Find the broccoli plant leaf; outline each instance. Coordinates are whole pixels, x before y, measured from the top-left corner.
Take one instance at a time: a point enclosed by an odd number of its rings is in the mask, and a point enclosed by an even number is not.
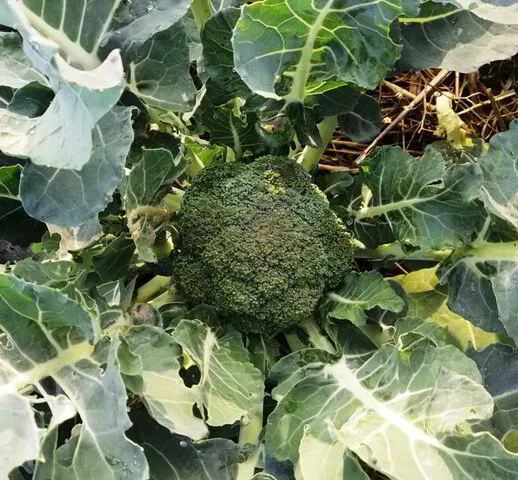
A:
[[[491,139],[488,150],[479,161],[483,175],[481,195],[487,210],[493,214],[509,222],[518,231],[518,121],[511,124],[510,130],[495,136]]]
[[[3,415],[1,425],[2,439],[10,439],[4,446],[0,471],[7,468],[7,472],[25,461],[36,459],[39,454],[39,434],[29,397],[25,397],[16,392],[20,389],[40,381],[45,377],[53,374],[72,363],[88,357],[93,351],[92,343],[94,330],[91,317],[80,306],[58,291],[28,283],[13,276],[0,275],[0,403],[3,409],[8,409],[14,415]],[[23,439],[18,438],[23,433]]]
[[[31,242],[39,240],[45,231],[44,225],[27,215],[22,206],[19,194],[19,187],[21,172],[21,167],[17,165],[12,166],[0,167],[0,219],[2,226],[0,230],[0,239],[5,240],[22,247],[28,246]]]
[[[69,442],[60,447],[46,461],[54,463],[53,478],[57,479],[84,478],[85,468],[103,478],[122,478],[124,472],[137,479],[146,478],[147,464],[141,449],[126,438],[124,433],[130,425],[126,412],[126,396],[114,354],[115,343],[97,354],[93,351],[96,338],[97,320],[78,303],[58,290],[26,282],[13,276],[1,275],[0,280],[0,311],[1,347],[0,351],[1,397],[31,385],[37,385],[44,377],[52,377],[63,390],[79,412],[83,423],[76,426]]]
[[[201,400],[207,411],[207,423],[212,426],[231,424],[236,421],[247,418],[260,408],[263,396],[263,381],[261,372],[250,363],[248,352],[244,347],[239,333],[235,330],[215,331],[198,321],[182,320],[173,332],[173,337],[199,368],[201,373],[201,379],[199,385],[201,392]]]
[[[363,461],[389,476],[403,480],[455,478],[475,479],[485,475],[501,479],[512,479],[518,468],[518,457],[506,451],[496,439],[487,433],[470,434],[457,426],[469,420],[490,418],[493,410],[493,400],[481,384],[482,379],[473,361],[452,346],[438,348],[423,344],[418,347],[400,350],[390,345],[383,346],[364,363],[356,356],[342,358],[336,362],[325,365],[322,370],[301,380],[280,402],[268,422],[266,437],[267,452],[280,460],[301,461],[299,449],[305,432],[309,430],[315,439],[331,444],[337,440],[360,457]]]
[[[141,410],[131,417],[134,425],[129,432],[129,436],[143,446],[150,466],[150,480],[233,480],[235,476],[235,465],[240,458],[240,453],[238,445],[230,440],[219,438],[197,442],[193,442],[187,437],[170,433],[167,429],[155,423],[145,411]]]
[[[0,411],[5,412],[0,419],[0,433],[2,452],[0,455],[0,477],[7,479],[10,471],[27,461],[30,461],[38,457],[40,447],[39,443],[39,431],[34,416],[34,412],[29,399],[13,391],[9,391],[9,385],[2,385],[0,388]]]
[[[157,33],[144,43],[125,52],[123,59],[129,66],[129,89],[149,105],[175,111],[186,111],[192,107],[196,91],[189,73],[189,53],[185,28],[182,22],[178,22],[165,30]]]
[[[10,12],[11,20],[0,17],[0,22],[16,28],[23,37],[23,46],[25,53],[40,73],[46,76],[56,95],[48,110],[41,117],[30,119],[13,113],[3,112],[0,118],[0,147],[9,153],[30,158],[36,165],[80,170],[89,160],[93,148],[92,130],[98,121],[115,105],[123,90],[124,78],[121,56],[118,51],[111,52],[102,64],[95,54],[104,25],[97,22],[82,22],[84,15],[98,15],[104,20],[109,21],[112,7],[117,2],[104,2],[104,8],[97,0],[98,10],[84,9],[78,4],[73,7],[81,7],[75,13],[80,15],[66,15],[69,2],[54,2],[51,7],[44,9],[40,2],[18,2],[8,0],[6,9]],[[75,68],[70,64],[77,64],[86,70]],[[74,125],[75,131],[70,135],[70,125]],[[80,40],[76,44],[70,36]],[[91,47],[94,51],[87,51],[86,47]]]
[[[46,78],[33,66],[25,55],[22,48],[22,41],[20,37],[17,33],[7,32],[0,32],[0,50],[3,54],[0,58],[0,85],[15,88],[20,88],[32,82],[38,82],[46,85]]]
[[[136,394],[142,397],[149,413],[157,422],[166,427],[171,432],[182,434],[194,439],[198,440],[207,436],[208,430],[203,420],[193,415],[193,407],[200,398],[198,386],[186,387],[179,373],[180,367],[178,358],[181,354],[181,348],[169,335],[159,328],[148,326],[141,326],[130,329],[123,339],[119,354],[121,368],[127,387]]]
[[[488,332],[482,328],[486,327],[482,322],[477,326],[453,311],[447,306],[450,299],[448,289],[440,286],[436,267],[427,269],[422,269],[403,275],[391,278],[391,280],[399,283],[405,291],[408,304],[407,317],[396,321],[396,337],[403,343],[411,341],[416,335],[427,338],[439,346],[445,344],[452,344],[465,351],[470,348],[480,351],[486,349],[489,345],[505,341],[507,336],[503,334],[503,328],[500,329],[500,333],[494,333],[491,327]]]
[[[364,310],[369,310],[377,306],[393,312],[399,312],[403,309],[405,304],[403,299],[393,290],[388,282],[384,281],[383,276],[376,272],[371,272],[357,273],[353,272],[345,277],[340,290],[328,293],[328,302],[326,306],[329,310],[329,317],[336,319],[344,319],[349,320],[357,325],[365,325],[367,316]]]
[[[443,282],[447,282],[450,290],[448,305],[450,309],[466,318],[474,324],[488,331],[498,333],[506,333],[515,340],[518,338],[518,260],[518,240],[503,243],[493,242],[480,242],[474,247],[469,247],[456,252],[454,256],[441,266],[441,277]]]
[[[115,281],[126,276],[129,271],[130,264],[135,251],[135,247],[133,241],[127,236],[121,235],[111,242],[103,251],[92,258],[92,262],[98,275],[103,282]]]
[[[284,98],[287,103],[304,103],[307,96],[326,91],[332,83],[336,86],[346,83],[365,88],[373,88],[391,68],[400,53],[400,47],[393,42],[389,35],[391,23],[406,12],[415,15],[417,2],[360,2],[329,0],[306,2],[266,0],[244,6],[232,39],[236,69],[244,81],[253,92],[271,98]]]
[[[360,181],[366,192],[359,198],[348,207],[355,221],[377,218],[387,222],[400,242],[424,248],[439,248],[459,246],[470,241],[476,227],[483,219],[482,213],[474,201],[478,195],[480,183],[480,174],[475,165],[471,163],[448,165],[443,154],[432,148],[427,148],[422,158],[417,160],[399,148],[386,147],[380,149],[367,160],[360,175]]]
[[[339,124],[343,128],[346,135],[356,142],[363,142],[368,141],[374,137],[380,130],[382,123],[381,107],[376,100],[370,96],[356,89],[349,86],[343,86],[338,88],[324,92],[318,98],[317,108],[320,115],[324,117],[337,115]]]
[[[244,98],[250,95],[250,90],[237,73],[235,69],[233,53],[231,41],[233,30],[240,16],[241,12],[238,8],[228,8],[220,11],[208,20],[201,33],[201,39],[203,46],[203,56],[207,72],[220,88],[229,94]]]
[[[131,2],[122,2],[118,0],[111,0],[114,9],[109,31],[104,34],[101,43],[101,49],[108,50],[118,48],[125,52],[145,42],[158,32],[162,32],[178,22],[187,12],[191,3],[191,0],[135,0]]]
[[[451,3],[459,7],[470,11],[474,14],[482,18],[501,24],[518,24],[518,3],[514,0],[477,0],[473,1],[467,0],[441,0],[446,2]]]
[[[311,435],[311,430],[309,427],[304,433],[299,450],[299,460],[296,465],[295,474],[296,480],[310,480],[318,478],[320,480],[369,480],[369,476],[365,473],[357,459],[347,454],[347,449],[341,442],[337,441],[330,443],[321,440]]]
[[[131,124],[131,109],[117,107],[102,118],[94,129],[92,156],[86,165],[79,171],[46,167],[30,164],[24,167],[20,189],[23,205],[25,209],[31,216],[44,222],[64,227],[76,227],[95,217],[109,202],[114,191],[120,184],[126,157],[133,139],[133,132]]]
[[[100,362],[90,359],[61,370],[54,377],[69,398],[73,399],[83,423],[74,428],[69,442],[58,448],[53,459],[54,467],[54,478],[58,480],[73,479],[78,480],[92,474],[99,478],[121,478],[128,477],[145,480],[149,476],[149,468],[142,449],[125,436],[125,432],[131,425],[126,409],[126,396],[124,384],[119,371],[116,353],[117,343],[109,346],[106,358],[99,359],[106,364],[104,369],[100,369]]]
[[[516,373],[518,369],[518,352],[508,346],[500,345],[492,345],[480,352],[471,350],[466,353],[476,362],[483,377],[485,388],[492,394],[496,408],[490,424],[500,438],[507,432],[518,428],[518,411],[517,407],[518,393],[518,385],[516,379]]]
[[[518,52],[518,25],[506,25],[507,21],[513,22],[506,17],[503,22],[496,22],[487,20],[478,16],[474,12],[466,10],[461,10],[451,5],[446,6],[433,2],[427,2],[422,6],[419,18],[422,22],[403,24],[401,31],[403,43],[403,50],[401,59],[397,63],[398,68],[404,70],[413,69],[417,70],[427,68],[434,67],[463,72],[469,72],[476,71],[480,66],[493,61],[507,59]]]
[[[157,258],[152,248],[156,238],[155,230],[167,221],[170,212],[165,208],[160,207],[160,203],[167,192],[167,188],[172,185],[173,181],[185,170],[187,163],[177,146],[173,145],[171,150],[161,148],[149,150],[142,150],[142,159],[131,171],[126,183],[124,196],[129,228],[141,259],[148,262],[156,262]]]
[[[253,112],[245,112],[239,99],[234,99],[224,105],[208,108],[202,113],[201,118],[203,124],[210,133],[210,139],[212,144],[230,146],[236,154],[237,158],[241,158],[246,152],[258,154],[265,150],[265,146],[261,141],[256,129],[257,115]]]

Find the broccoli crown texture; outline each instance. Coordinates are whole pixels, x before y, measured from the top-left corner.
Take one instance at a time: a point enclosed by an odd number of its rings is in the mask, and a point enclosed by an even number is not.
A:
[[[271,334],[296,323],[311,314],[325,290],[337,286],[351,267],[353,247],[345,227],[332,211],[324,194],[312,183],[309,175],[295,162],[289,158],[266,156],[248,164],[238,163],[218,163],[204,169],[195,180],[184,196],[180,216],[180,242],[174,265],[174,274],[178,288],[189,300],[209,305],[222,317],[244,331]]]

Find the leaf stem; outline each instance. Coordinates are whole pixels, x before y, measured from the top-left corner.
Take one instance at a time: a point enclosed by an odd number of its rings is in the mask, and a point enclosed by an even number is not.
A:
[[[262,405],[251,417],[249,421],[246,425],[242,425],[240,429],[238,442],[241,447],[251,444],[256,445],[255,451],[249,455],[247,459],[243,462],[238,464],[238,469],[235,480],[250,480],[254,475],[255,469],[259,460],[261,451],[259,447],[259,438],[262,430],[263,414]]]
[[[311,173],[315,170],[322,155],[325,151],[337,126],[337,116],[332,116],[324,119],[318,126],[322,142],[321,147],[312,147],[306,146],[303,151],[302,155],[301,166],[307,171]]]
[[[294,332],[288,332],[283,334],[292,352],[306,348],[306,346]]]
[[[165,276],[161,276],[157,275],[150,280],[139,288],[137,294],[135,301],[137,303],[145,303],[157,296],[168,289],[170,282],[170,278]]]
[[[401,17],[397,20],[401,23],[427,23],[446,18],[450,16],[454,15],[465,10],[463,8],[459,8],[454,10],[440,14],[432,16],[426,17],[419,17],[411,18]]]
[[[298,325],[308,334],[309,340],[315,348],[318,348],[326,351],[332,354],[336,354],[336,350],[329,340],[326,336],[322,334],[320,328],[315,321],[314,317],[308,317]]]
[[[146,303],[152,306],[157,310],[161,307],[167,304],[176,303],[174,302],[182,301],[174,287],[168,289],[156,297]]]
[[[374,259],[378,259],[380,260],[388,258],[398,260],[408,260],[431,261],[435,261],[439,262],[444,260],[452,254],[453,250],[449,249],[437,250],[417,250],[413,252],[405,252],[399,242],[395,242],[393,243],[380,245],[375,249],[361,249],[356,251],[355,256],[359,258]]]

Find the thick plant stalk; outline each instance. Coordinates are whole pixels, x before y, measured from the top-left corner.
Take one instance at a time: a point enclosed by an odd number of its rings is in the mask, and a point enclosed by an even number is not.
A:
[[[254,472],[260,457],[259,438],[262,429],[263,415],[263,411],[262,407],[252,415],[248,424],[244,425],[240,428],[238,443],[242,447],[248,444],[255,444],[257,447],[255,451],[242,463],[238,464],[238,471],[235,480],[249,480],[254,476]]]
[[[325,151],[337,126],[337,116],[332,116],[324,119],[318,126],[323,146],[315,148],[307,146],[304,149],[302,155],[301,166],[307,171],[311,173],[315,170],[322,155]]]
[[[159,276],[157,275],[145,284],[138,289],[136,299],[135,298],[136,303],[145,303],[168,289],[170,282],[170,278],[165,276]]]

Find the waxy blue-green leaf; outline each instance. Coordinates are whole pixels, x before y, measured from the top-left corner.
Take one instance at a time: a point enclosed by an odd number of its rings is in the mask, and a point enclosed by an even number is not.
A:
[[[34,460],[38,456],[40,448],[40,433],[35,420],[34,413],[30,400],[14,391],[10,392],[2,386],[0,386],[0,411],[4,413],[0,418],[0,443],[2,447],[0,455],[0,478],[7,479],[10,471],[26,462]]]
[[[235,70],[234,59],[231,40],[234,28],[239,18],[241,13],[240,9],[234,8],[228,8],[220,11],[209,19],[205,25],[201,33],[201,39],[203,46],[203,53],[204,65],[208,73],[216,84],[228,94],[244,98],[250,95],[250,90]]]
[[[11,32],[0,32],[0,51],[2,54],[0,57],[0,85],[15,88],[20,88],[32,82],[39,82],[46,85],[46,78],[34,67],[26,56],[22,48],[22,42],[21,38],[17,33]]]
[[[39,454],[39,430],[36,425],[29,397],[23,397],[16,392],[23,388],[39,382],[44,378],[55,374],[69,365],[89,357],[93,351],[94,324],[92,318],[81,306],[60,292],[53,289],[32,284],[10,275],[0,275],[0,402],[3,408],[12,411],[13,416],[4,416],[0,426],[2,439],[12,439],[3,445],[6,462],[1,462],[0,472],[6,468],[10,470],[25,461],[36,459]],[[10,424],[15,419],[16,425]]]
[[[480,352],[471,350],[466,353],[476,362],[483,377],[485,387],[493,397],[496,409],[490,423],[496,434],[500,437],[504,436],[506,432],[518,428],[518,384],[517,380],[518,364],[518,352],[510,347],[502,345],[492,345]]]
[[[219,426],[229,424],[242,420],[247,421],[262,405],[264,385],[261,372],[250,363],[249,355],[242,342],[241,335],[235,330],[215,331],[199,321],[182,320],[173,332],[173,339],[179,343],[200,370],[201,376],[199,387],[201,395],[200,402],[207,410],[207,423],[212,426]]]
[[[109,0],[108,4],[112,2],[114,10],[109,32],[105,32],[101,45],[104,50],[118,48],[126,52],[147,41],[157,33],[166,30],[185,16],[191,4],[191,0],[134,0],[130,2],[118,0]],[[102,2],[104,0],[96,0]]]
[[[441,0],[441,1],[450,3],[459,7],[470,11],[477,16],[487,20],[502,24],[518,24],[518,2],[515,0]]]
[[[131,418],[134,424],[129,433],[130,438],[143,445],[150,468],[150,480],[235,480],[236,463],[241,459],[239,446],[231,440],[219,438],[195,442],[184,436],[172,434],[165,428],[153,421],[145,411],[139,409]]]
[[[313,438],[331,445],[338,441],[375,469],[391,477],[401,480],[441,480],[447,477],[468,480],[476,480],[487,477],[510,480],[518,473],[518,457],[505,450],[495,438],[486,433],[470,434],[465,428],[465,421],[490,418],[493,410],[492,398],[482,385],[482,379],[473,361],[453,346],[438,348],[423,344],[418,347],[400,351],[392,345],[384,345],[364,363],[356,356],[345,356],[300,381],[282,398],[273,414],[269,418],[265,441],[267,453],[281,460],[301,461],[299,449],[304,433],[310,431]]]
[[[45,460],[53,463],[53,480],[82,480],[89,475],[98,478],[116,479],[131,478],[137,480],[145,480],[149,478],[149,468],[142,448],[127,438],[125,432],[131,425],[126,408],[127,397],[116,356],[117,342],[107,346],[107,351],[98,358],[87,359],[77,364],[65,367],[54,375],[55,380],[65,393],[74,403],[83,422],[73,427],[70,440],[55,450],[54,457]]]
[[[132,108],[116,108],[103,117],[94,129],[92,156],[86,165],[79,171],[46,167],[29,164],[23,170],[20,190],[24,208],[31,216],[44,222],[64,227],[73,227],[81,225],[96,216],[109,202],[114,191],[120,184],[126,157],[133,139],[131,116]]]
[[[481,222],[483,218],[481,209],[474,202],[479,193],[481,176],[476,166],[470,163],[447,165],[447,159],[438,151],[428,147],[421,159],[416,159],[398,147],[385,147],[377,150],[363,165],[359,180],[362,185],[362,196],[349,206],[349,211],[355,221],[378,218],[389,225],[395,236],[400,242],[423,248],[440,248],[460,246],[470,241],[475,229]]]
[[[200,116],[202,122],[205,127],[209,131],[211,143],[218,145],[223,145],[231,147],[234,151],[237,158],[241,158],[247,153],[256,155],[261,153],[265,153],[266,146],[262,141],[256,129],[257,115],[253,112],[248,112],[243,109],[239,99],[234,99],[224,105],[216,106],[209,106]]]
[[[311,427],[305,430],[299,449],[299,460],[296,465],[295,470],[295,476],[296,480],[311,480],[315,479],[324,480],[369,480],[369,477],[362,467],[358,459],[350,454],[342,443],[337,440],[331,443],[319,440],[311,434]]]
[[[482,171],[483,178],[482,183],[481,196],[487,210],[491,213],[507,221],[518,231],[518,121],[511,124],[510,129],[493,137],[490,142],[488,151],[483,155],[479,161]]]
[[[344,133],[355,142],[366,142],[374,138],[381,128],[382,124],[382,119],[381,108],[378,102],[372,97],[356,89],[349,86],[344,86],[327,91],[318,96],[317,110],[322,117],[333,116],[338,116],[338,122]]]
[[[390,3],[380,1],[322,0],[305,1],[287,0],[263,0],[243,7],[241,17],[236,26],[232,40],[236,69],[244,81],[253,92],[271,98],[283,98],[287,102],[304,103],[306,97],[346,83],[365,88],[373,88],[391,69],[400,52],[400,46],[394,43],[389,32],[392,22],[404,14],[412,15],[417,13],[417,2],[401,0]]]
[[[442,281],[448,284],[450,293],[447,306],[452,310],[486,331],[498,333],[505,333],[514,339],[518,341],[518,240],[507,242],[493,242],[479,241],[475,245],[456,251],[454,256],[442,265],[440,274]]]
[[[27,56],[39,72],[47,77],[50,85],[56,94],[49,108],[41,117],[30,119],[15,113],[0,112],[0,147],[9,154],[30,158],[33,163],[44,166],[79,170],[89,161],[93,148],[92,131],[96,124],[118,101],[124,86],[124,77],[121,58],[118,51],[111,52],[102,63],[98,60],[97,51],[105,25],[93,20],[99,18],[109,23],[112,14],[111,9],[116,2],[97,2],[96,11],[73,2],[54,2],[45,10],[40,2],[7,0],[7,9],[10,13],[11,19],[0,16],[0,23],[6,23],[17,29],[23,38],[23,48]],[[86,16],[92,15],[91,21],[84,22]],[[69,129],[74,124],[74,131]]]
[[[403,50],[401,59],[397,63],[398,69],[405,70],[413,69],[417,70],[434,67],[463,72],[473,72],[486,63],[498,60],[506,60],[518,52],[518,24],[507,25],[506,22],[513,23],[512,19],[506,18],[503,23],[490,21],[478,16],[468,9],[460,10],[452,5],[443,5],[433,2],[427,2],[422,6],[420,15],[415,23],[401,24],[401,35],[403,42]]]
[[[365,325],[367,318],[365,310],[370,310],[377,306],[383,309],[398,313],[403,310],[405,304],[403,299],[399,297],[389,283],[384,280],[382,275],[376,272],[366,272],[360,273],[352,272],[344,278],[339,290],[328,293],[328,300],[325,307],[330,310],[328,315],[334,319],[344,320],[348,320],[359,326]]]
[[[121,347],[118,353],[122,372],[127,388],[142,398],[149,413],[158,423],[164,426],[171,432],[185,435],[193,439],[198,440],[208,436],[208,429],[204,421],[193,414],[193,407],[201,400],[199,388],[196,384],[190,388],[185,385],[180,373],[181,366],[178,360],[181,354],[181,347],[165,332],[159,328],[147,325],[130,329],[123,337]]]
[[[180,111],[187,111],[193,107],[196,90],[189,72],[190,66],[189,53],[185,28],[182,22],[178,22],[164,31],[156,33],[151,39],[123,53],[123,58],[129,69],[128,82],[128,88],[143,101],[149,105],[167,110]]]

